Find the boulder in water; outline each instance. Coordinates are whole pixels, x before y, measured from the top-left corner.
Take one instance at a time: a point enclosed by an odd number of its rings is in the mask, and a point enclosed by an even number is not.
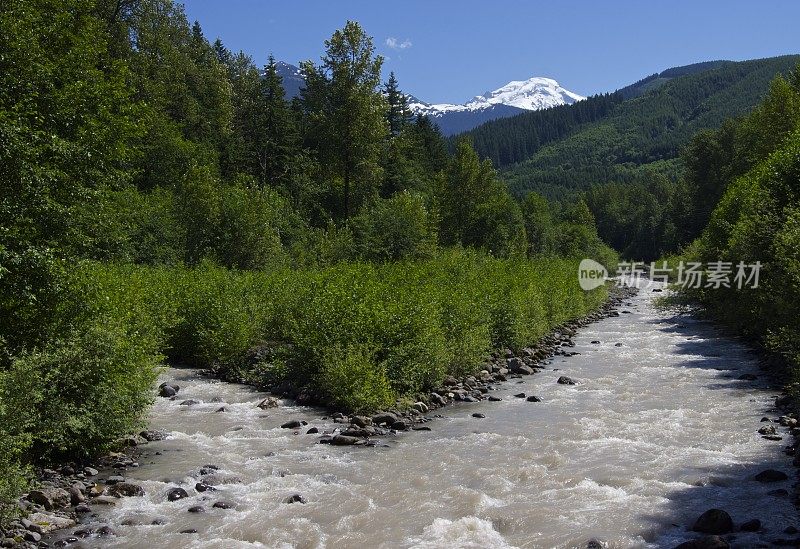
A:
[[[372,419],[373,424],[378,425],[384,424],[388,425],[392,425],[398,421],[398,417],[394,413],[388,412],[383,412],[373,416]]]
[[[733,531],[734,526],[733,521],[729,514],[725,511],[720,509],[709,509],[700,516],[695,522],[692,528],[693,531],[709,534],[725,534]]]
[[[768,469],[758,473],[755,477],[755,481],[766,483],[783,481],[788,479],[788,475],[784,472],[772,469]]]
[[[217,501],[211,506],[214,508],[225,509],[229,509],[233,508],[233,504],[230,503],[225,501]]]
[[[279,406],[279,400],[274,397],[268,396],[261,401],[257,406],[258,408],[263,409],[273,408]]]
[[[69,506],[71,501],[71,497],[69,492],[61,488],[49,487],[45,487],[38,490],[34,490],[30,491],[27,497],[28,500],[43,507],[48,511]]]
[[[762,435],[775,435],[776,433],[776,429],[774,425],[767,425],[758,429],[758,433]]]
[[[185,489],[179,487],[175,487],[169,489],[166,494],[168,501],[177,501],[188,497],[188,494]]]
[[[203,482],[199,482],[195,484],[195,489],[197,492],[214,491],[217,489]]]
[[[330,445],[338,445],[342,446],[349,445],[354,445],[358,440],[357,438],[349,436],[341,435],[335,435],[330,441]]]
[[[761,521],[758,519],[751,519],[741,524],[740,529],[741,531],[750,532],[755,532],[761,529]]]
[[[294,494],[284,499],[284,503],[290,504],[294,503],[298,503],[305,504],[306,502],[305,498],[302,495],[298,494]]]
[[[107,492],[108,494],[118,498],[125,497],[140,497],[145,495],[145,492],[142,486],[128,482],[120,482],[109,487]]]
[[[179,391],[179,386],[168,382],[163,382],[159,387],[159,396],[166,398],[174,397]]]
[[[567,385],[575,385],[576,381],[571,378],[567,376],[560,376],[557,381],[558,384]]]

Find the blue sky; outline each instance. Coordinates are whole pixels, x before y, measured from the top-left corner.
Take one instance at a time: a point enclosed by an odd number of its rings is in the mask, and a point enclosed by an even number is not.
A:
[[[230,49],[246,51],[260,66],[272,52],[277,59],[293,63],[306,59],[320,60],[324,40],[349,19],[357,20],[375,40],[378,52],[386,57],[385,73],[393,69],[403,90],[429,102],[461,102],[507,82],[535,76],[553,77],[568,89],[585,95],[613,90],[668,67],[715,59],[740,60],[800,52],[800,1],[705,1],[701,0],[575,1],[441,0],[296,0],[292,1],[254,0],[185,0],[188,19],[199,20],[209,40],[219,37]]]

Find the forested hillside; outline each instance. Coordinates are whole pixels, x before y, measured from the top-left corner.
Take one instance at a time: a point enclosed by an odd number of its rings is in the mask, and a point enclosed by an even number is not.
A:
[[[274,60],[258,67],[250,57],[207,39],[199,23],[190,24],[181,6],[169,0],[9,0],[0,6],[0,246],[0,504],[1,513],[15,513],[14,497],[24,486],[31,466],[64,459],[83,460],[114,447],[117,438],[137,428],[152,399],[157,368],[163,358],[226,371],[238,371],[249,350],[270,341],[270,359],[248,373],[264,386],[284,381],[320,402],[351,410],[370,410],[440,383],[445,375],[473,372],[494,347],[528,345],[551,327],[599,306],[606,290],[582,293],[574,280],[578,258],[589,255],[612,265],[616,254],[601,242],[585,203],[565,212],[514,200],[488,160],[482,161],[465,140],[451,153],[437,128],[426,117],[411,120],[395,75],[382,83],[382,62],[368,33],[351,21],[321,46],[322,59],[301,64],[305,85],[298,98],[288,101]]]
[[[632,91],[626,87],[615,96],[590,98],[577,104],[492,122],[465,134],[472,139],[480,156],[489,158],[503,170],[503,175],[513,193],[519,196],[533,190],[553,199],[560,199],[598,184],[639,182],[649,180],[657,173],[675,181],[681,170],[676,160],[682,148],[697,131],[718,128],[725,119],[747,113],[763,98],[770,81],[779,73],[785,73],[797,63],[799,56],[785,56],[774,58],[741,62],[715,62],[709,65],[701,64],[664,72],[659,84],[640,96],[624,100]],[[640,90],[645,82],[633,85]]]
[[[789,74],[800,56],[784,56],[776,58],[743,62],[716,62],[669,70],[657,87],[633,99],[623,100],[623,93],[589,98],[581,103],[485,125],[468,135],[476,140],[476,149],[485,151],[489,141],[498,147],[491,155],[503,154],[508,150],[500,139],[508,139],[510,144],[527,143],[536,138],[539,128],[552,139],[550,144],[539,148],[529,160],[509,166],[501,175],[517,196],[528,196],[532,193],[568,208],[580,200],[588,206],[601,238],[625,257],[650,261],[679,249],[700,235],[725,187],[718,183],[722,177],[720,164],[728,160],[728,148],[736,133],[732,120],[751,111],[767,93],[776,74]],[[528,125],[534,114],[538,125]]]

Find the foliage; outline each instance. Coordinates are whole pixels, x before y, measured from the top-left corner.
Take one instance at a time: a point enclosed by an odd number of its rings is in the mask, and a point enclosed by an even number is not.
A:
[[[437,199],[441,212],[441,229],[440,236],[443,246],[458,244],[482,248],[500,257],[505,257],[518,253],[524,253],[526,245],[522,215],[518,204],[511,199],[488,160],[481,162],[469,142],[465,140],[458,143],[457,151],[440,181]]]
[[[423,196],[417,193],[403,192],[386,199],[376,199],[353,219],[351,225],[354,231],[357,244],[358,256],[366,260],[385,261],[394,261],[404,259],[420,259],[430,257],[434,254],[437,244],[436,221],[426,205]]]
[[[723,194],[702,234],[684,254],[687,259],[731,262],[734,274],[740,261],[748,265],[761,262],[759,287],[733,287],[689,289],[687,293],[701,301],[710,312],[736,330],[760,341],[773,351],[783,355],[792,366],[795,379],[800,365],[800,326],[797,319],[796,304],[800,298],[800,282],[798,276],[800,240],[800,123],[800,71],[799,65],[797,70],[786,78],[776,79],[763,103],[749,115],[721,131],[734,136],[726,141],[712,135],[721,152],[711,162],[717,165],[711,169]],[[706,173],[710,168],[701,164],[697,174]]]
[[[307,120],[306,140],[318,153],[324,170],[333,181],[341,181],[342,204],[340,214],[346,219],[373,190],[379,179],[378,160],[381,141],[388,133],[386,100],[376,90],[380,82],[380,74],[383,58],[375,55],[373,41],[356,22],[348,21],[344,28],[336,31],[326,43],[326,53],[319,67],[309,61],[302,64],[301,68],[306,79],[306,86],[302,92],[302,104]]]
[[[138,425],[150,401],[157,367],[163,356],[199,367],[248,367],[244,359],[254,346],[278,347],[273,365],[255,365],[247,376],[265,385],[284,378],[311,389],[338,406],[363,412],[434,387],[447,374],[474,373],[494,345],[518,347],[534,342],[547,328],[597,307],[605,292],[584,293],[576,286],[574,261],[548,257],[528,260],[526,254],[600,254],[596,231],[585,215],[566,221],[552,214],[547,237],[537,233],[537,245],[529,247],[525,229],[538,230],[548,213],[521,209],[491,167],[465,142],[452,157],[437,126],[424,116],[411,120],[395,76],[380,90],[381,57],[376,55],[373,40],[353,21],[327,40],[321,64],[303,63],[306,90],[289,103],[272,57],[261,72],[249,56],[229,51],[219,40],[209,44],[198,22],[190,26],[182,6],[171,0],[31,0],[9,0],[0,9],[0,178],[5,184],[0,203],[0,500],[3,512],[24,481],[28,465],[96,456]],[[563,222],[582,234],[575,244],[555,240]]]
[[[330,349],[324,358],[321,373],[321,384],[329,390],[331,403],[338,407],[355,412],[367,412],[388,407],[394,403],[394,394],[385,373],[380,366],[376,367],[374,357],[367,349],[351,348],[346,351],[335,349]]]
[[[90,456],[106,449],[115,438],[136,428],[152,397],[150,389],[155,378],[157,365],[156,342],[140,334],[133,338],[124,324],[112,318],[100,318],[77,333],[71,335],[62,342],[55,343],[42,350],[18,355],[8,370],[0,374],[0,394],[3,404],[1,421],[10,440],[25,441],[30,455],[38,458],[79,457]]]

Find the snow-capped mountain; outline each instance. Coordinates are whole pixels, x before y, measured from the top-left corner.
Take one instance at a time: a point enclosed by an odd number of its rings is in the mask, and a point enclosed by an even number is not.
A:
[[[276,70],[278,75],[282,77],[282,81],[285,92],[287,98],[290,99],[300,94],[300,89],[306,84],[300,69],[296,66],[282,61],[276,61]]]
[[[562,87],[553,78],[535,77],[523,81],[513,81],[495,90],[486,92],[463,104],[432,104],[410,97],[409,106],[413,113],[428,115],[437,123],[444,134],[449,135],[469,130],[487,121],[515,115],[527,110],[539,110],[565,104],[572,104],[585,98]]]

